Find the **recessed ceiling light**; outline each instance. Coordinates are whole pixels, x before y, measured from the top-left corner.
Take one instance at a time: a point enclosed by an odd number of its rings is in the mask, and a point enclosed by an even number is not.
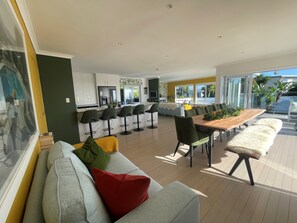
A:
[[[245,52],[246,51],[241,51],[241,54],[244,54]]]
[[[216,37],[221,38],[222,38],[222,35],[219,35]]]
[[[169,9],[173,8],[173,5],[171,4],[167,4],[167,6]]]
[[[159,71],[159,68],[154,69],[157,71]]]

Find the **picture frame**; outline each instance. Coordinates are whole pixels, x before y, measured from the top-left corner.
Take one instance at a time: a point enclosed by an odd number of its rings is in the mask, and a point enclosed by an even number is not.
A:
[[[31,84],[31,78],[28,67],[28,63],[27,52],[24,33],[10,1],[0,1],[0,177],[0,217],[6,218],[16,195],[35,147],[38,138],[35,108],[34,107],[33,96]]]

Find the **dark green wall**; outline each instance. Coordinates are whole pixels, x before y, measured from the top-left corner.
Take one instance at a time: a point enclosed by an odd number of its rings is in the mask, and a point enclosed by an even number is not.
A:
[[[76,112],[76,107],[74,93],[71,64],[71,60],[69,59],[40,55],[37,55],[38,64],[40,75],[43,97],[45,109],[48,128],[49,131],[53,132],[55,141],[61,140],[73,144],[79,142],[79,136]],[[70,103],[66,103],[66,98],[70,98]]]
[[[160,95],[159,88],[159,78],[154,78],[156,79],[151,79],[147,82],[149,82],[149,92],[152,91],[156,91],[157,93],[157,99],[154,98],[154,99],[149,98],[150,101],[159,101],[159,93]]]

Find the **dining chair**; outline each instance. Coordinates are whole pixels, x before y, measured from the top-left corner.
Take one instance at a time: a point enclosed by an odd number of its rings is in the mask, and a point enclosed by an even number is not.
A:
[[[207,144],[209,140],[209,136],[208,135],[197,130],[191,117],[187,117],[175,116],[175,123],[177,138],[178,142],[174,153],[173,155],[174,157],[180,145],[180,143],[182,143],[189,146],[189,151],[183,156],[188,156],[186,155],[190,154],[190,167],[192,167],[192,164],[193,150],[199,146],[205,144],[206,148],[207,155],[208,155]]]
[[[197,107],[196,108],[196,114],[199,115],[206,114],[206,110],[205,107],[199,106]]]
[[[216,111],[221,110],[221,108],[220,104],[213,104],[213,108],[215,112]]]
[[[211,105],[207,105],[205,108],[207,113],[210,113],[214,111],[213,106]]]
[[[185,117],[191,117],[197,115],[196,112],[197,111],[193,108],[189,110],[185,110]]]

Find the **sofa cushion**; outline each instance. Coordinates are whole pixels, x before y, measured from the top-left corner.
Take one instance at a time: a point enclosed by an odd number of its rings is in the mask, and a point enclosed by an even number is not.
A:
[[[151,177],[150,187],[149,185],[148,193],[149,197],[153,196],[155,194],[160,191],[163,187],[157,182],[153,179]],[[135,170],[131,172],[129,172],[129,175],[142,175],[148,177],[150,177],[141,170],[137,169],[138,170]]]
[[[46,222],[111,222],[109,216],[101,199],[96,190],[94,183],[89,174],[85,173],[80,166],[73,163],[73,159],[68,157],[66,158],[57,159],[54,163],[48,174],[44,190],[43,201],[43,207],[44,217]]]
[[[132,162],[119,152],[117,152],[110,155],[110,161],[108,165],[107,166],[105,171],[118,174],[122,174],[129,173],[133,171],[138,169],[139,168],[132,163]]]
[[[49,152],[47,163],[47,169],[50,170],[50,169],[54,163],[55,160],[66,157],[71,156],[72,152],[75,148],[71,145],[67,143],[62,141],[58,141],[50,147]]]
[[[96,187],[102,198],[113,221],[117,220],[137,207],[141,204],[148,199],[148,190],[150,183],[150,178],[143,176],[139,175],[115,174],[104,171],[94,168],[91,174],[94,176]]]
[[[91,172],[94,167],[95,167],[105,171],[106,167],[110,160],[110,155],[103,150],[94,140],[92,137],[88,137],[83,146],[79,149],[74,150],[73,152],[86,166],[89,170]]]

